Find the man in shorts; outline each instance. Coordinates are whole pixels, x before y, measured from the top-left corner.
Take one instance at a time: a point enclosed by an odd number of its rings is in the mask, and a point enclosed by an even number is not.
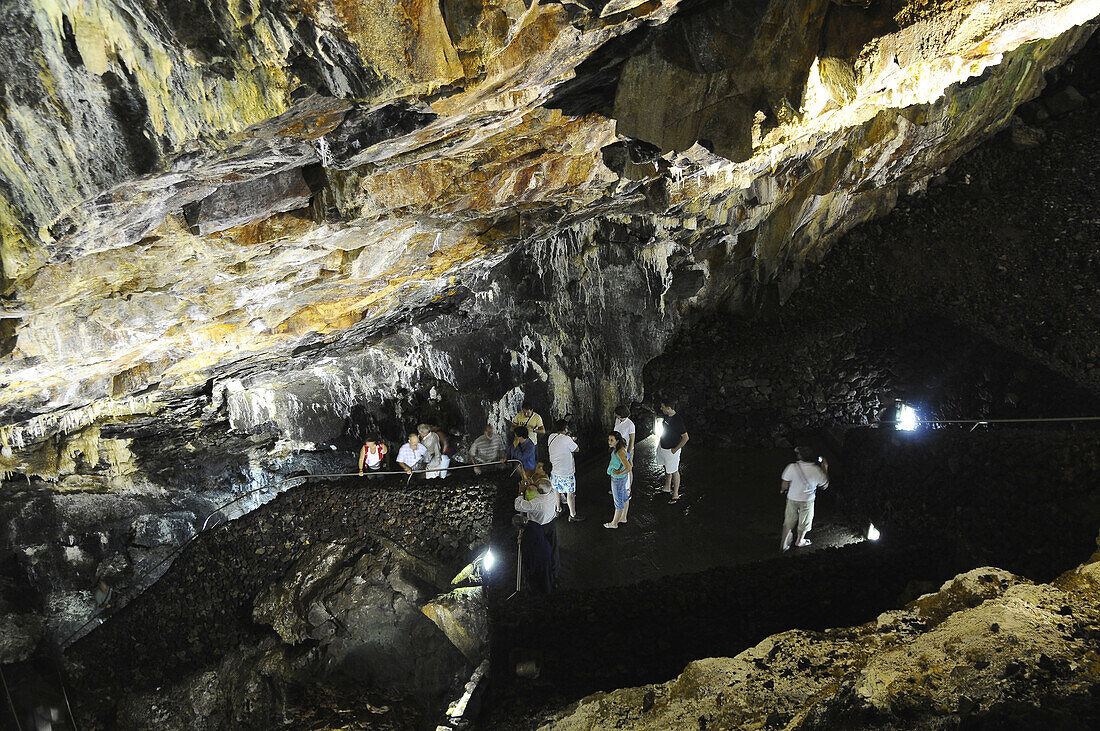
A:
[[[576,486],[574,453],[580,448],[568,433],[567,421],[559,420],[555,425],[555,432],[550,434],[547,441],[551,466],[550,483],[560,498],[565,500],[570,513],[569,522],[578,522],[584,519],[577,515],[575,503],[575,490]]]
[[[663,415],[663,427],[660,437],[657,452],[658,463],[663,467],[666,477],[664,492],[671,492],[669,503],[674,505],[679,499],[680,478],[679,465],[683,447],[688,442],[689,438],[683,419],[676,411],[670,399],[661,399],[660,404],[660,410]]]
[[[806,447],[796,447],[797,461],[787,465],[782,473],[780,492],[785,493],[787,498],[781,540],[781,551],[787,551],[794,541],[794,545],[800,547],[810,546],[811,542],[805,537],[812,526],[816,491],[819,487],[823,489],[828,487],[828,462],[822,458],[815,459],[812,450]],[[793,540],[797,531],[797,540]]]

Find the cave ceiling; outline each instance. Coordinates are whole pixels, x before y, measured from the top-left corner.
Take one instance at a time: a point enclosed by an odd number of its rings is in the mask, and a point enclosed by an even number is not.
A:
[[[0,471],[55,479],[85,468],[117,481],[139,469],[132,442],[158,423],[181,445],[219,425],[245,433],[261,430],[298,445],[339,439],[357,405],[392,408],[416,389],[453,392],[463,413],[499,418],[526,395],[539,397],[554,414],[602,415],[618,401],[642,398],[640,371],[686,315],[721,302],[747,302],[769,282],[788,295],[804,262],[819,260],[841,232],[876,215],[1006,123],[1017,106],[1042,90],[1044,74],[1087,40],[1100,9],[1098,0],[1005,1],[600,0],[12,0],[0,8],[0,324]]]

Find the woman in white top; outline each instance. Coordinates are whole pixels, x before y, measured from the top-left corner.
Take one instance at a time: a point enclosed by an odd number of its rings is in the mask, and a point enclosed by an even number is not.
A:
[[[371,434],[366,437],[360,452],[359,461],[359,475],[364,476],[364,466],[370,472],[378,472],[382,470],[383,465],[383,461],[387,453],[386,446],[376,434]]]

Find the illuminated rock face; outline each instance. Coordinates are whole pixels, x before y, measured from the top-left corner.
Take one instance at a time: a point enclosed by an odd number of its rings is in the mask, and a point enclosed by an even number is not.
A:
[[[778,281],[782,299],[796,286],[803,261],[820,259],[840,232],[891,207],[899,190],[914,187],[1006,122],[1014,108],[1042,88],[1044,73],[1087,39],[1100,6],[1095,0],[992,3],[770,1],[526,3],[519,0],[378,1],[20,0],[0,12],[7,30],[0,42],[0,250],[4,295],[0,471],[117,489],[154,482],[198,489],[280,470],[291,454],[346,437],[364,412],[389,425],[417,420],[410,406],[422,397],[464,417],[466,430],[508,416],[526,395],[555,415],[596,423],[616,402],[642,398],[640,370],[684,318],[722,302],[750,307],[762,284]],[[214,455],[236,459],[235,472],[205,469]],[[225,430],[273,435],[229,445]]]
[[[542,726],[559,730],[599,728],[659,729],[692,727],[824,729],[849,728],[933,729],[965,726],[998,728],[1039,727],[1069,719],[1086,727],[1095,715],[1096,661],[1080,659],[1098,625],[1097,595],[1100,590],[1100,553],[1085,563],[1048,584],[1035,584],[998,568],[984,567],[961,574],[899,610],[886,612],[868,624],[816,633],[794,630],[772,636],[733,658],[710,658],[690,663],[680,676],[671,682],[591,695]]]

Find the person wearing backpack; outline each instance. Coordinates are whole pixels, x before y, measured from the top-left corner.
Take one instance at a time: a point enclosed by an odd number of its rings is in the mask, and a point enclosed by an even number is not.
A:
[[[827,461],[820,457],[815,459],[813,451],[807,447],[795,447],[797,461],[787,465],[781,475],[781,483],[780,492],[786,494],[786,505],[780,545],[781,551],[787,551],[793,545],[803,547],[812,545],[806,536],[812,526],[815,496],[818,488],[827,489],[829,482]]]

